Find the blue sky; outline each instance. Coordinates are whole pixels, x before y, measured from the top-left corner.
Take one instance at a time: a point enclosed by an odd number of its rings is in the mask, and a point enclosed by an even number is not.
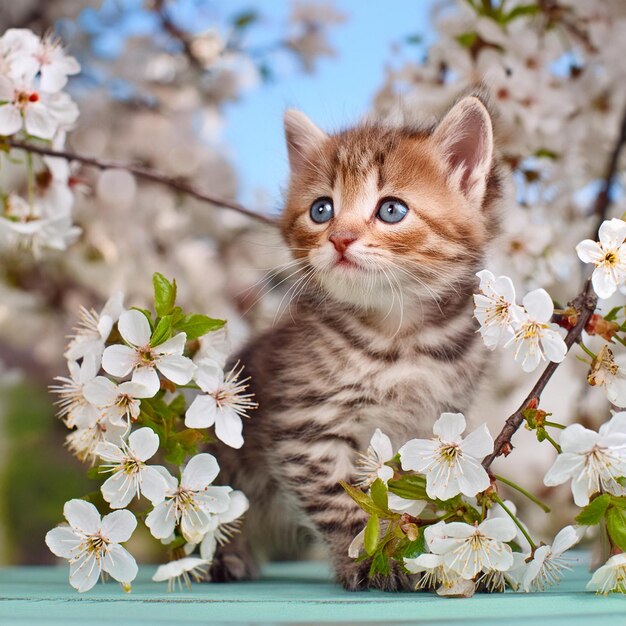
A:
[[[323,128],[333,129],[354,123],[370,108],[372,97],[383,81],[385,64],[393,61],[392,44],[404,41],[410,35],[420,34],[428,39],[431,0],[337,0],[335,6],[347,15],[347,21],[330,29],[330,39],[339,55],[332,59],[322,58],[314,75],[306,75],[293,71],[244,95],[241,101],[227,106],[227,124],[224,137],[229,146],[233,161],[240,175],[240,200],[252,204],[256,189],[266,189],[272,206],[279,206],[281,188],[287,179],[287,160],[282,131],[282,114],[287,107],[300,108]],[[288,0],[275,0],[253,3],[240,0],[228,0],[233,12],[256,5],[266,18],[261,28],[257,27],[265,41],[271,41],[272,35],[279,36],[288,18],[291,4]],[[403,55],[414,54],[417,59],[423,52],[417,47],[404,50]]]

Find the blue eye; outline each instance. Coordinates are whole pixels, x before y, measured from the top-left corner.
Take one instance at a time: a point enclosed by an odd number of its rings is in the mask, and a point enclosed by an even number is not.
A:
[[[382,201],[377,212],[377,217],[382,221],[386,223],[397,223],[403,220],[409,210],[407,206],[402,201],[392,198],[388,198]]]
[[[334,217],[334,210],[332,201],[330,198],[324,197],[316,200],[312,205],[310,211],[311,220],[319,224],[327,222]]]

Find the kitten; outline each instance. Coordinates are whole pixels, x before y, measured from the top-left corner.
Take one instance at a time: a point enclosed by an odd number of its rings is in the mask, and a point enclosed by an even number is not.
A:
[[[300,282],[305,286],[284,321],[248,344],[238,356],[249,374],[260,407],[244,425],[245,446],[236,452],[220,448],[223,481],[246,492],[252,502],[241,534],[217,553],[211,570],[214,581],[248,579],[256,576],[254,554],[274,543],[281,558],[289,557],[288,548],[308,531],[326,541],[339,583],[351,590],[363,588],[408,589],[411,582],[398,568],[389,578],[366,579],[370,562],[356,563],[348,556],[348,546],[367,519],[337,482],[353,482],[357,452],[365,450],[376,426],[384,429],[396,447],[415,436],[426,435],[442,411],[462,412],[468,409],[484,366],[484,351],[473,317],[472,297],[487,245],[496,233],[498,221],[494,205],[499,193],[490,115],[480,99],[470,95],[460,100],[434,129],[392,128],[377,124],[366,124],[329,136],[298,111],[286,111],[285,124],[291,175],[281,227],[284,239],[301,265]]]

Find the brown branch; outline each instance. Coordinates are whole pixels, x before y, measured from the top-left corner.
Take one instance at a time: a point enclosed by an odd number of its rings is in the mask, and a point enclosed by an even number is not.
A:
[[[107,159],[100,159],[86,156],[66,151],[60,151],[26,142],[16,140],[9,138],[3,138],[0,143],[10,147],[41,155],[62,158],[68,161],[76,161],[101,169],[123,169],[140,178],[161,184],[191,196],[199,200],[221,207],[230,209],[247,216],[270,225],[276,225],[278,221],[269,216],[253,211],[234,201],[230,200],[204,192],[196,187],[177,178],[167,176],[153,169],[122,161]]]
[[[502,454],[506,455],[512,450],[511,439],[524,421],[523,412],[529,405],[534,406],[538,403],[542,393],[560,364],[551,361],[546,367],[533,388],[517,410],[512,415],[508,417],[502,429],[494,441],[494,452],[484,459],[482,465],[488,470],[496,458]],[[597,215],[594,230],[596,237],[600,226],[606,218],[611,202],[611,191],[617,172],[618,163],[626,138],[626,109],[623,114],[619,134],[607,165],[602,187],[598,194],[594,203],[593,213]],[[595,310],[597,302],[597,298],[592,288],[591,281],[587,280],[582,290],[569,304],[577,313],[575,326],[569,330],[565,339],[568,351],[574,343],[578,342],[584,329]]]

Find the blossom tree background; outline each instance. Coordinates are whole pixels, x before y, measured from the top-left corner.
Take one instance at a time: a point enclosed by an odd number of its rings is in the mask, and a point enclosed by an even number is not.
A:
[[[51,3],[20,1],[0,15],[0,30],[26,27],[41,35],[52,27],[81,68],[65,67],[70,79],[64,90],[77,104],[76,110],[66,100],[52,145],[38,144],[44,153],[23,152],[18,145],[30,137],[14,135],[4,143],[0,178],[5,220],[20,214],[20,197],[36,205],[41,212],[64,203],[64,230],[25,238],[4,225],[0,237],[0,366],[3,372],[0,393],[3,432],[0,493],[0,559],[22,562],[49,559],[43,543],[31,542],[56,523],[62,502],[90,487],[73,465],[67,463],[46,387],[62,370],[66,339],[80,306],[98,309],[113,292],[122,289],[133,302],[148,303],[153,271],[178,280],[180,302],[186,307],[228,320],[234,345],[281,314],[290,283],[280,267],[287,259],[271,223],[272,213],[266,205],[243,206],[237,202],[237,173],[215,136],[224,121],[224,105],[275,78],[274,67],[289,58],[293,72],[314,70],[318,57],[334,53],[326,35],[344,19],[341,7],[297,2],[282,37],[264,51],[246,48],[247,33],[262,26],[263,5],[236,15],[225,15],[201,2],[92,2],[67,1]],[[490,93],[497,113],[496,136],[508,180],[499,253],[486,265],[497,274],[508,274],[521,294],[542,287],[564,306],[578,294],[591,270],[576,256],[576,244],[594,235],[601,220],[624,215],[623,159],[618,158],[626,97],[626,69],[621,61],[626,31],[626,8],[621,1],[564,0],[461,0],[434,3],[431,29],[424,43],[409,26],[406,39],[380,54],[389,58],[386,79],[372,98],[372,117],[432,123],[464,91],[481,81]],[[606,421],[609,408],[605,380],[591,372],[605,342],[600,334],[584,340],[593,356],[583,363],[571,357],[559,366],[541,398],[541,408],[554,413],[562,423],[576,422],[595,428]],[[523,374],[508,350],[493,352],[492,370],[470,419],[487,422],[494,434],[526,397],[538,373]],[[515,438],[515,453],[506,462],[509,475],[515,467],[529,488],[543,489],[543,479],[555,456],[549,449],[538,455],[536,433],[522,430]],[[569,488],[549,492],[559,514],[547,519],[531,504],[525,518],[550,535],[575,515]],[[622,303],[618,293],[600,303],[603,313]],[[48,149],[66,153],[68,158],[41,160]],[[621,407],[619,384],[608,397]],[[44,497],[39,486],[44,476],[52,476]],[[625,349],[611,345],[617,363]]]

